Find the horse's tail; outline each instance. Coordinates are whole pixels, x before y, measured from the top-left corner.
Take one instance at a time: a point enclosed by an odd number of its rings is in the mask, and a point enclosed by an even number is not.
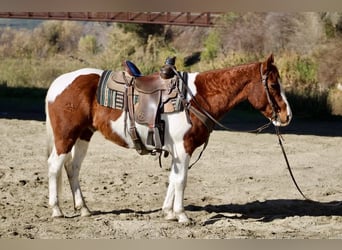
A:
[[[48,159],[51,153],[52,153],[54,140],[53,132],[50,120],[48,109],[48,104],[46,100],[45,105],[46,119],[46,123],[47,141],[47,149],[46,154],[47,152],[47,157]]]

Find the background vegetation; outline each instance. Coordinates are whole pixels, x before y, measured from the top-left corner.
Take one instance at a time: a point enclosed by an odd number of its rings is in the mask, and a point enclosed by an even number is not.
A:
[[[257,60],[264,60],[268,54],[273,53],[282,77],[282,81],[289,96],[295,114],[303,116],[320,117],[331,114],[342,115],[342,79],[342,13],[317,12],[291,13],[270,13],[227,13],[218,18],[216,27],[210,28],[152,25],[143,25],[62,21],[35,21],[30,27],[27,20],[23,26],[15,22],[13,27],[8,20],[5,26],[0,27],[0,98],[18,95],[28,95],[23,89],[29,89],[35,99],[39,92],[42,98],[54,78],[63,73],[83,67],[93,67],[107,69],[121,69],[123,60],[129,59],[135,62],[144,74],[158,71],[168,55],[177,55],[177,66],[179,70],[196,71],[203,71],[215,68],[227,67]]]

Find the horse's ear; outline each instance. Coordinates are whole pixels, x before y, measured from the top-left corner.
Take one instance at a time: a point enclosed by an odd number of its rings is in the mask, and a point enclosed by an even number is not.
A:
[[[274,62],[274,57],[272,52],[267,59],[267,67],[270,67]]]
[[[271,53],[263,64],[263,67],[265,71],[269,70],[274,62],[274,60],[273,53]]]

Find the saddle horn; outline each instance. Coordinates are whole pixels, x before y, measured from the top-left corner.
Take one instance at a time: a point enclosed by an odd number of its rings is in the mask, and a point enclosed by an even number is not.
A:
[[[167,58],[164,65],[160,70],[160,76],[164,79],[168,79],[172,78],[175,74],[172,68],[175,68],[175,64],[176,58],[175,56],[173,57],[167,57]]]

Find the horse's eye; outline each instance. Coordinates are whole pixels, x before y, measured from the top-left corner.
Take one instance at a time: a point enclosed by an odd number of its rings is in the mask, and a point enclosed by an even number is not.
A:
[[[272,89],[277,90],[279,88],[279,84],[277,83],[271,83],[270,85]]]

